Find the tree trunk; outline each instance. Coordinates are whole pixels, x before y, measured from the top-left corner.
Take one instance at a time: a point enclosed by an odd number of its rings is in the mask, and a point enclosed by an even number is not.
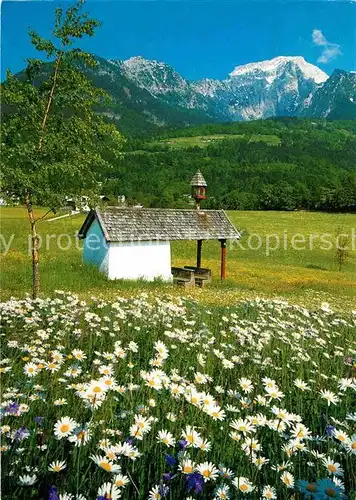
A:
[[[41,126],[42,132],[42,134],[39,141],[39,151],[43,150],[42,149],[44,137],[43,133],[45,129],[50,110],[54,97],[54,91],[56,86],[59,69],[62,61],[63,54],[64,53],[60,52],[56,61],[55,66],[53,77],[53,81],[45,111],[42,122]]]
[[[35,299],[38,297],[40,287],[39,264],[39,237],[37,233],[36,221],[34,215],[31,200],[29,192],[26,197],[26,204],[31,230],[31,237],[32,245],[31,249],[32,253],[32,271],[33,269],[32,278],[32,298]]]
[[[32,250],[32,268],[33,272],[32,279],[32,296],[35,300],[38,296],[40,287],[39,264],[39,237],[37,233],[36,220],[33,212],[30,193],[28,192],[26,196],[25,202],[27,209],[31,230]],[[48,100],[41,125],[42,133],[39,140],[38,149],[40,153],[43,147],[44,133],[54,97],[54,91],[56,86],[60,65],[62,61],[63,52],[60,52],[55,63],[55,67],[53,77],[53,81]]]

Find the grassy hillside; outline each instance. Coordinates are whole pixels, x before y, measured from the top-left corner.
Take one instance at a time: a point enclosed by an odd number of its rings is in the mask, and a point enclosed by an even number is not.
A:
[[[220,250],[218,242],[203,242],[202,265],[212,269],[214,277],[212,285],[207,288],[184,292],[189,296],[198,297],[204,302],[231,304],[241,297],[254,297],[258,295],[269,297],[282,297],[298,303],[318,306],[323,301],[328,301],[338,308],[355,309],[356,289],[355,283],[356,269],[356,250],[351,251],[347,262],[342,271],[338,273],[334,250],[320,250],[320,240],[314,239],[313,249],[296,250],[291,248],[291,238],[296,234],[304,235],[309,241],[310,235],[330,234],[330,238],[336,234],[338,228],[342,227],[344,232],[350,234],[355,226],[355,216],[348,214],[343,215],[300,212],[293,213],[281,212],[239,212],[229,212],[230,220],[245,233],[240,245],[236,244],[228,248],[227,282],[221,283],[219,279],[219,268]],[[82,214],[52,222],[45,221],[40,224],[40,230],[43,240],[40,260],[42,293],[47,294],[57,289],[70,290],[87,298],[96,295],[113,298],[116,294],[130,295],[140,291],[175,294],[182,293],[181,289],[160,283],[110,282],[94,268],[82,264],[80,244],[74,236],[83,221]],[[30,257],[28,253],[28,225],[24,208],[0,208],[2,242],[1,249],[4,253],[4,244],[14,234],[10,251],[1,257],[1,287],[3,300],[12,296],[23,297],[25,293],[30,291],[31,275]],[[196,248],[194,242],[173,242],[172,247],[172,265],[182,266],[195,263]],[[279,249],[266,251],[266,238],[269,234],[270,247],[275,246],[277,235],[282,242]],[[253,250],[258,244],[258,236],[262,242],[261,248]],[[247,249],[249,237],[252,248]],[[71,249],[65,249],[70,243]],[[283,243],[286,238],[287,246]]]
[[[289,210],[300,209],[330,211],[356,211],[356,125],[354,121],[329,122],[324,120],[290,119],[273,119],[244,123],[208,125],[178,130],[145,140],[128,140],[123,155],[114,161],[112,166],[103,173],[103,188],[108,195],[124,194],[128,198],[147,206],[186,207],[189,190],[189,181],[197,169],[201,169],[207,181],[209,197],[206,207],[247,210]]]
[[[92,68],[80,66],[80,70],[84,72],[95,87],[103,89],[110,98],[110,102],[96,108],[97,112],[103,115],[118,128],[122,134],[132,137],[144,137],[159,133],[163,130],[189,126],[216,121],[203,111],[186,109],[179,106],[171,105],[153,96],[146,90],[141,88],[126,77],[117,64],[106,60],[98,56],[94,56],[98,65]],[[41,82],[51,69],[51,63],[46,63],[35,79],[35,84]],[[28,79],[25,70],[15,75],[20,79]]]
[[[158,141],[154,141],[150,144],[154,147],[161,145],[166,145],[170,148],[175,149],[184,149],[192,147],[200,147],[204,148],[217,141],[226,140],[227,138],[230,140],[245,140],[246,138],[250,142],[263,142],[269,145],[279,145],[281,141],[279,137],[275,135],[265,135],[259,134],[248,136],[244,134],[229,134],[231,135],[223,134],[209,134],[205,135],[201,135],[184,137],[174,137],[167,139],[162,139]]]
[[[356,133],[356,120],[330,120],[315,118],[276,117],[268,119],[242,122],[224,123],[210,123],[162,132],[160,137],[191,137],[199,135],[222,134],[226,135],[243,134],[251,135],[255,133],[262,134],[269,134],[272,132],[278,134],[287,130],[291,131],[304,130],[305,132],[315,130],[322,130],[327,133],[334,133],[338,131],[347,135]]]

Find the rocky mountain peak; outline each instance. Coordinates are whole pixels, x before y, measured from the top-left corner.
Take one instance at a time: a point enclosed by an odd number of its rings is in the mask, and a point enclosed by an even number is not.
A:
[[[323,117],[331,119],[356,119],[356,73],[348,72],[344,70],[336,69],[325,83],[317,89],[311,99],[308,107],[305,111],[305,116]]]
[[[178,88],[187,88],[187,83],[181,75],[166,63],[154,60],[148,60],[141,56],[136,56],[120,62],[120,66],[126,77],[132,80],[142,88],[144,88],[154,95],[164,94],[175,90]]]
[[[355,73],[339,70],[335,70],[330,77],[322,70],[308,62],[301,56],[280,56],[269,60],[250,63],[238,66],[224,79],[220,80],[205,78],[195,82],[184,79],[171,65],[159,61],[146,59],[140,55],[126,60],[104,60],[98,58],[99,66],[95,69],[101,80],[107,78],[115,96],[120,96],[118,102],[128,104],[156,124],[176,119],[183,123],[221,121],[232,121],[261,119],[275,116],[356,117]]]
[[[258,75],[265,77],[268,83],[273,83],[276,78],[280,77],[283,72],[290,68],[298,69],[303,74],[304,78],[313,80],[317,84],[323,83],[328,79],[328,75],[318,67],[308,63],[302,56],[280,56],[272,59],[258,62],[249,63],[245,65],[238,66],[229,74],[230,78],[233,78],[245,75],[253,76],[254,75]]]

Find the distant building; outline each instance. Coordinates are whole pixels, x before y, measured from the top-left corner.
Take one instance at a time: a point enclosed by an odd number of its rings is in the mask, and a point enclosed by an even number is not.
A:
[[[86,196],[82,196],[78,198],[66,197],[63,206],[64,209],[69,210],[73,213],[77,213],[82,212],[86,213],[90,212],[90,208],[88,202],[90,197]]]
[[[89,196],[81,196],[78,198],[66,197],[64,203],[63,208],[69,210],[73,213],[78,213],[82,212],[86,213],[90,212],[89,200]],[[100,201],[105,202],[110,202],[109,198],[105,195],[99,195],[99,197]]]
[[[126,201],[126,199],[125,195],[118,195],[117,197],[117,201],[119,205],[125,205]]]
[[[108,202],[111,200],[105,195],[99,195],[100,200],[103,202]]]
[[[20,204],[20,198],[14,195],[10,195],[9,193],[2,191],[4,192],[0,192],[0,206],[16,206]]]

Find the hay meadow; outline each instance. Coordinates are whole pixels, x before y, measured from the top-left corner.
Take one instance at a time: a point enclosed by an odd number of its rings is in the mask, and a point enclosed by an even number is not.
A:
[[[93,295],[108,298],[121,294],[127,296],[142,291],[155,294],[164,293],[193,297],[207,304],[233,304],[237,299],[249,297],[284,298],[299,304],[317,306],[326,301],[338,309],[353,310],[356,299],[356,216],[352,214],[328,214],[315,212],[267,212],[237,211],[228,213],[231,220],[243,234],[240,244],[235,244],[227,249],[227,280],[222,284],[219,279],[219,242],[203,242],[202,266],[212,268],[214,279],[212,285],[203,289],[183,291],[162,283],[128,282],[121,281],[109,282],[96,269],[82,263],[80,243],[75,236],[85,218],[81,214],[51,222],[47,220],[40,223],[39,230],[43,240],[40,257],[41,263],[41,291],[45,295],[59,289],[75,292],[85,299]],[[30,290],[31,270],[28,237],[28,224],[25,210],[19,207],[0,209],[2,242],[2,253],[7,243],[13,238],[9,251],[1,256],[1,285],[3,300],[12,296],[21,297]],[[172,265],[181,266],[195,264],[196,252],[195,242],[172,242]],[[348,235],[348,257],[339,272],[334,243],[339,231]],[[329,250],[322,249],[321,235],[327,235],[334,246]],[[304,237],[305,243],[292,246],[292,238]],[[265,248],[268,237],[271,250]],[[39,209],[39,215],[46,213],[46,209]],[[275,249],[278,240],[280,245]]]
[[[1,213],[3,244],[14,234],[11,248],[2,254],[1,351],[1,407],[2,499],[93,500],[135,499],[139,500],[270,499],[293,500],[356,499],[356,370],[355,253],[351,251],[339,272],[333,251],[265,249],[228,248],[228,280],[223,284],[218,278],[219,245],[203,243],[203,264],[212,268],[215,278],[210,286],[190,291],[158,282],[108,282],[95,268],[81,264],[81,251],[74,236],[84,218],[80,215],[40,223],[42,234],[63,247],[51,246],[41,252],[41,296],[33,301],[28,294],[31,279],[25,213],[22,208],[2,208]],[[229,217],[244,234],[242,241],[274,234],[336,234],[340,227],[351,235],[354,216],[311,213],[231,212]],[[172,246],[172,264],[185,265],[194,262],[195,244],[182,242]],[[74,244],[65,251],[69,239]]]

